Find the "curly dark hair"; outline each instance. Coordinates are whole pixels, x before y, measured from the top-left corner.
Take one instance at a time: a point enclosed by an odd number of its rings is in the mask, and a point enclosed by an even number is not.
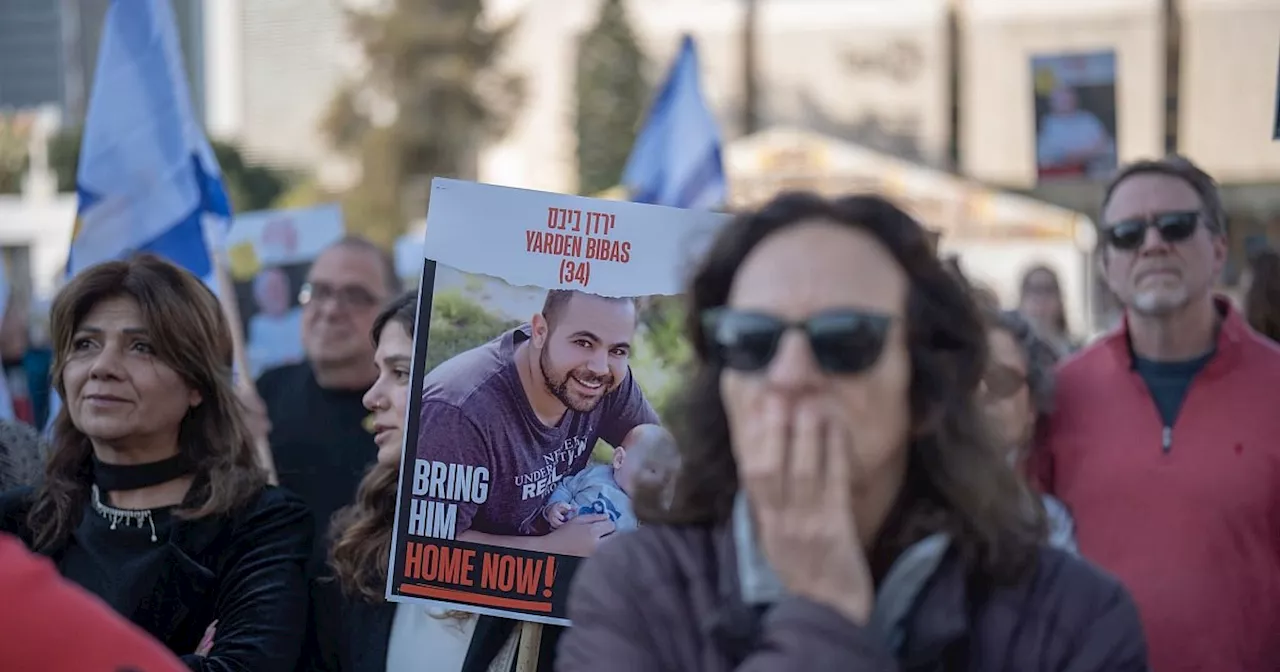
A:
[[[63,372],[74,345],[74,336],[83,319],[101,302],[125,296],[137,303],[158,359],[174,370],[187,384],[199,392],[203,401],[187,413],[179,427],[178,447],[194,462],[197,480],[183,507],[174,514],[189,519],[229,513],[248,504],[267,483],[267,474],[258,462],[254,441],[244,421],[244,412],[232,383],[232,332],[216,296],[196,276],[154,255],[141,254],[127,260],[107,262],[92,267],[73,277],[54,299],[50,313],[54,360],[51,375],[56,392],[66,399]],[[65,542],[81,519],[92,481],[92,446],[89,438],[74,425],[65,404],[57,415],[46,473],[28,517],[35,550],[49,549]]]
[[[898,500],[869,555],[873,573],[880,577],[907,546],[934,532],[947,531],[965,559],[995,578],[1013,580],[1032,565],[1045,525],[1042,512],[1027,506],[1028,492],[992,441],[976,398],[988,357],[985,323],[968,289],[937,257],[924,228],[898,207],[877,196],[851,196],[831,201],[806,192],[781,195],[757,211],[740,214],[721,231],[691,278],[686,330],[695,353],[694,375],[674,409],[670,424],[681,448],[682,462],[671,504],[667,509],[651,489],[637,494],[637,509],[645,522],[681,525],[723,525],[729,520],[739,486],[728,423],[719,388],[720,371],[711,362],[700,316],[706,310],[726,304],[734,277],[746,257],[765,239],[806,221],[821,220],[864,231],[882,243],[911,280],[905,311],[912,374],[909,397],[912,425],[907,476]]]
[[[383,600],[387,563],[391,544],[399,471],[398,463],[376,462],[360,482],[354,503],[343,508],[334,514],[330,531],[331,545],[329,556],[330,565],[344,594],[374,602]],[[370,333],[376,348],[386,327],[390,322],[400,325],[412,339],[415,331],[416,292],[408,292],[390,302],[375,319]]]

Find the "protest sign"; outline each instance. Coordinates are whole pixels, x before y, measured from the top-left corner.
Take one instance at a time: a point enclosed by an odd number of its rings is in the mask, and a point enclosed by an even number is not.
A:
[[[304,209],[262,211],[242,214],[235,217],[226,239],[229,268],[240,313],[251,375],[255,378],[266,369],[300,361],[304,357],[301,339],[301,309],[298,302],[298,295],[313,261],[323,250],[344,237],[342,210],[336,205],[323,205]]]
[[[1034,56],[1031,61],[1034,90],[1035,140],[1037,176],[1040,180],[1065,179],[1104,179],[1115,170],[1117,162],[1116,137],[1116,60],[1114,51]]]
[[[683,318],[679,296],[687,270],[726,215],[437,179],[433,183],[423,249],[423,267],[394,536],[389,561],[387,599],[399,602],[428,601],[453,609],[567,626],[566,595],[578,562],[593,550],[599,533],[624,534],[637,525],[631,499],[640,483],[660,489],[674,476],[675,447],[660,422],[664,410],[687,368],[689,350],[680,336]]]

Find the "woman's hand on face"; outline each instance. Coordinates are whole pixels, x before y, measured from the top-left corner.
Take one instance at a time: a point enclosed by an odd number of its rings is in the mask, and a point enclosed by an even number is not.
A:
[[[849,434],[842,420],[818,400],[802,399],[789,410],[781,400],[773,400],[765,413],[755,420],[759,427],[749,435],[760,442],[752,449],[739,451],[744,485],[753,509],[763,552],[790,593],[828,605],[859,625],[868,623],[874,600],[874,588],[855,519],[851,473],[852,450]]]

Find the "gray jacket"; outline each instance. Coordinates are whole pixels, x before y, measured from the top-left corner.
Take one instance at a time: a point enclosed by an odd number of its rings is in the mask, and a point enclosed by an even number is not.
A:
[[[1021,672],[1147,672],[1145,642],[1136,607],[1122,584],[1080,558],[1045,545],[1032,574],[1014,585],[994,585],[980,580],[940,536],[928,538],[899,558],[880,587],[871,625],[859,626],[824,604],[784,593],[769,605],[754,606],[744,599],[733,526],[682,526],[648,525],[604,545],[577,570],[567,609],[573,624],[561,639],[556,662],[556,672],[594,672],[604,665],[612,672],[759,672],[851,670],[862,672],[933,672],[943,670],[1017,670]]]

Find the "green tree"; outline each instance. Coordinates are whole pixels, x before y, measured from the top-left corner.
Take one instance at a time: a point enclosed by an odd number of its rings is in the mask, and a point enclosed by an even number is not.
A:
[[[348,11],[350,29],[362,46],[370,69],[365,77],[344,87],[333,99],[324,126],[335,148],[359,160],[363,171],[360,180],[342,199],[348,229],[389,247],[403,233],[409,220],[425,213],[427,191],[424,186],[433,176],[472,177],[478,147],[506,131],[523,98],[522,79],[499,72],[494,63],[515,23],[492,28],[482,17],[483,0],[392,0],[385,9]]]
[[[21,182],[28,163],[28,130],[11,119],[0,116],[0,194],[12,194],[21,192]]]
[[[248,163],[235,145],[213,140],[211,145],[224,179],[224,184],[234,212],[246,212],[270,208],[277,199],[288,190],[291,179],[289,174],[267,166]],[[49,160],[51,169],[56,173],[59,191],[75,191],[77,169],[82,139],[82,130],[79,126],[62,129],[49,140]]]
[[[460,353],[483,344],[505,331],[521,324],[520,320],[507,320],[488,311],[479,303],[465,295],[461,290],[438,291],[433,297],[430,321],[429,342],[426,355],[425,371],[430,371],[443,362]]]
[[[228,195],[236,212],[246,212],[270,208],[277,198],[287,191],[290,181],[287,174],[266,166],[247,163],[240,152],[235,146],[214,140],[211,145],[223,175]]]
[[[576,70],[576,121],[579,194],[595,194],[618,184],[633,144],[650,95],[650,87],[645,75],[646,59],[638,44],[622,0],[605,0],[596,23],[579,41]]]
[[[298,179],[287,190],[279,195],[269,207],[273,209],[283,209],[306,208],[330,201],[334,198],[313,179]]]
[[[82,129],[78,127],[63,128],[50,139],[48,148],[49,164],[56,175],[59,192],[69,192],[75,190],[78,160],[82,138]]]
[[[678,390],[688,382],[687,377],[693,355],[684,333],[685,303],[682,296],[654,296],[643,300],[639,317],[640,327],[632,360],[632,368],[648,399],[660,416],[665,420]]]

